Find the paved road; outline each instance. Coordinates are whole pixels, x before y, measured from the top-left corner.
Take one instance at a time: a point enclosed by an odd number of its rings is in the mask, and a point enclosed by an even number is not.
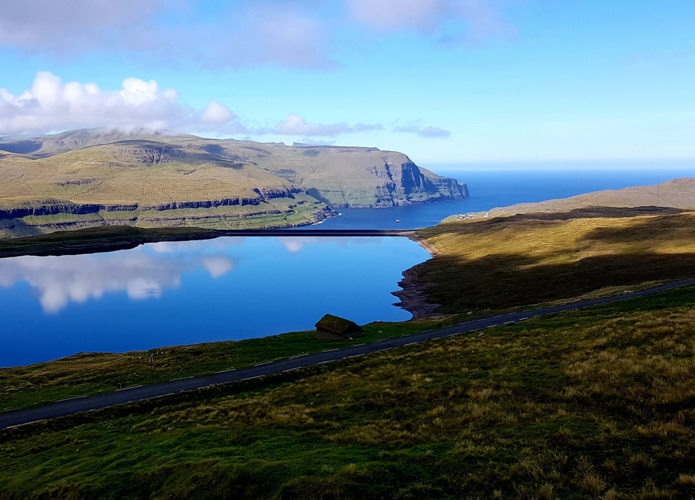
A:
[[[16,410],[0,413],[0,429],[63,416],[154,398],[216,385],[248,380],[260,377],[369,354],[440,338],[479,330],[561,312],[570,311],[647,295],[695,284],[695,280],[687,280],[667,284],[643,290],[610,297],[581,301],[538,309],[509,313],[495,316],[479,318],[451,327],[339,349],[304,355],[263,364],[243,369],[226,371],[204,376],[174,380],[168,382],[129,388],[108,393],[59,401],[32,408]]]

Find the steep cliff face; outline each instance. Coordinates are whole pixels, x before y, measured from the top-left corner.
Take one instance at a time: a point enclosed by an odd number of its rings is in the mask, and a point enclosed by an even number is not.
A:
[[[289,226],[316,222],[331,215],[331,207],[386,207],[467,198],[466,186],[416,166],[405,154],[371,148],[264,144],[247,141],[205,139],[193,136],[80,130],[56,135],[15,141],[4,139],[0,142],[0,238],[67,228],[117,224],[142,226],[193,225],[215,228]]]
[[[434,201],[463,199],[468,198],[467,186],[459,184],[455,179],[440,177],[427,170],[420,168],[410,160],[394,168],[387,166],[389,170],[393,172],[392,177],[394,181],[394,186],[392,200],[392,205],[404,205]]]
[[[453,179],[441,177],[413,163],[406,155],[396,152],[381,151],[374,148],[323,147],[311,146],[295,146],[292,155],[288,155],[287,162],[282,169],[276,167],[271,171],[304,187],[315,197],[334,207],[391,207],[438,201],[464,199],[468,197],[467,187]]]

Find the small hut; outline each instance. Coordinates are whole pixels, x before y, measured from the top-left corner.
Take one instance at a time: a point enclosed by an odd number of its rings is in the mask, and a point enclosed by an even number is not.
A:
[[[322,339],[334,340],[351,339],[362,335],[362,328],[355,323],[346,319],[336,316],[327,313],[316,325],[317,338]]]

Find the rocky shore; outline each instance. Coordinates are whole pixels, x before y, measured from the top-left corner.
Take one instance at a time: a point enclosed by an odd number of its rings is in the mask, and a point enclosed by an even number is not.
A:
[[[416,267],[403,271],[403,278],[398,284],[402,289],[391,293],[400,300],[395,305],[404,309],[412,314],[414,319],[421,319],[434,317],[438,316],[437,310],[441,305],[428,302],[426,292],[427,288],[432,284],[420,281]],[[433,256],[438,255],[438,250],[426,240],[414,233],[408,235],[409,239],[416,242],[426,250]]]

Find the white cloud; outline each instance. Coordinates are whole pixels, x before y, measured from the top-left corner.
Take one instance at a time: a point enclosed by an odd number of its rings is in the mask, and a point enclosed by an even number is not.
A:
[[[356,26],[369,26],[381,32],[416,30],[441,39],[474,38],[512,34],[514,30],[504,21],[503,6],[512,0],[342,0],[336,10],[336,2],[321,0],[240,0],[233,2],[204,2],[200,0],[3,0],[0,12],[0,47],[62,59],[88,54],[135,58],[143,63],[182,67],[233,68],[266,65],[307,68],[329,68],[337,66],[331,55],[334,34]]]
[[[126,130],[138,129],[184,131],[192,133],[211,132],[221,135],[248,133],[259,135],[275,134],[308,137],[314,136],[325,137],[383,129],[381,124],[311,123],[293,113],[273,128],[248,130],[229,107],[212,99],[205,108],[196,110],[180,102],[177,89],[161,87],[155,80],[146,81],[136,78],[125,78],[119,90],[106,90],[93,83],[65,82],[59,77],[49,72],[38,72],[30,88],[19,94],[14,94],[0,87],[0,135],[31,134],[40,134],[74,129],[99,127]]]
[[[328,42],[324,24],[307,10],[302,9],[290,2],[261,2],[255,1],[238,10],[229,12],[225,23],[219,27],[224,35],[218,39],[224,41],[221,45],[217,42],[219,63],[234,66],[245,66],[261,64],[272,64],[293,67],[327,67],[332,66],[325,52]]]
[[[468,37],[477,38],[492,35],[513,35],[514,29],[504,21],[501,11],[501,4],[505,0],[346,0],[349,13],[355,21],[379,30],[390,31],[409,29],[435,33],[446,39],[451,38],[451,34],[447,30],[455,23],[464,23]],[[462,31],[460,26],[454,31]]]
[[[191,254],[219,253],[223,253],[232,246],[243,245],[246,239],[245,237],[222,237],[208,240],[183,241],[179,242],[164,242],[148,243],[142,247],[147,251],[151,251],[157,254],[171,254],[175,253],[182,254],[186,253]]]
[[[211,101],[203,111],[200,118],[201,123],[215,125],[224,124],[236,118],[234,114],[227,106],[216,101]]]
[[[382,130],[383,126],[379,124],[357,124],[351,125],[345,122],[329,124],[314,123],[310,123],[300,116],[296,114],[290,114],[282,123],[278,124],[272,132],[281,135],[310,136],[334,136],[349,133],[355,133],[369,131]]]
[[[341,246],[351,244],[361,245],[366,242],[358,238],[350,242],[343,238],[328,238],[324,236],[319,238],[315,237],[303,236],[298,238],[294,238],[290,236],[284,236],[277,239],[285,248],[288,252],[293,253],[301,252],[307,245],[336,244]]]
[[[452,134],[448,130],[438,127],[434,127],[430,126],[424,127],[416,125],[410,125],[406,126],[398,126],[393,129],[394,132],[403,133],[410,133],[415,134],[422,137],[429,138],[443,138],[448,137]]]
[[[203,110],[197,111],[179,102],[178,92],[174,89],[160,87],[156,81],[147,81],[136,78],[126,78],[120,90],[103,90],[93,83],[63,82],[61,78],[48,72],[38,72],[31,88],[18,95],[12,94],[6,89],[0,89],[0,134],[41,133],[79,128],[104,127],[127,129],[134,128],[183,130],[188,129],[215,129],[221,131],[240,127],[233,112],[223,104],[213,101]]]
[[[383,29],[422,28],[433,28],[437,23],[447,12],[448,0],[347,0],[349,10],[354,19],[362,23]]]
[[[326,67],[331,65],[326,55],[326,25],[315,15],[312,3],[244,0],[220,7],[193,0],[3,0],[0,16],[0,47],[9,47],[29,53],[38,53],[63,58],[93,53],[127,54],[149,63],[154,62],[166,65],[193,65],[211,68],[274,65],[297,67]],[[205,9],[219,9],[218,15],[210,16]]]
[[[3,0],[0,16],[0,45],[6,45],[22,48],[26,50],[36,50],[65,55],[71,53],[93,50],[115,40],[122,41],[128,38],[132,39],[135,32],[145,32],[144,23],[164,5],[173,5],[167,0],[72,0],[66,1],[44,0]]]
[[[304,237],[300,238],[285,237],[277,239],[284,245],[287,251],[291,253],[296,253],[301,251],[308,242],[314,242],[315,238],[308,238]]]
[[[35,292],[44,311],[48,313],[57,313],[71,303],[83,303],[90,299],[100,298],[106,293],[124,291],[130,299],[158,298],[165,288],[179,287],[181,280],[181,275],[190,265],[178,260],[157,260],[138,251],[128,253],[118,252],[110,254],[98,254],[79,256],[47,257],[35,257],[31,256],[6,259],[0,262],[0,286],[9,287],[20,281],[26,281]]]
[[[234,268],[234,262],[229,258],[222,256],[209,256],[201,258],[201,262],[203,266],[214,280],[226,274]]]
[[[25,256],[0,260],[0,287],[11,287],[20,282],[25,282],[32,288],[45,313],[57,313],[72,303],[82,303],[99,298],[108,293],[124,292],[130,300],[140,300],[161,297],[165,290],[179,287],[184,273],[203,267],[214,280],[228,273],[234,268],[235,261],[222,253],[235,241],[227,239],[216,244],[211,241],[151,244],[128,251],[107,253],[54,257]],[[206,244],[218,249],[209,255],[211,248]],[[174,245],[167,249],[166,245]]]

